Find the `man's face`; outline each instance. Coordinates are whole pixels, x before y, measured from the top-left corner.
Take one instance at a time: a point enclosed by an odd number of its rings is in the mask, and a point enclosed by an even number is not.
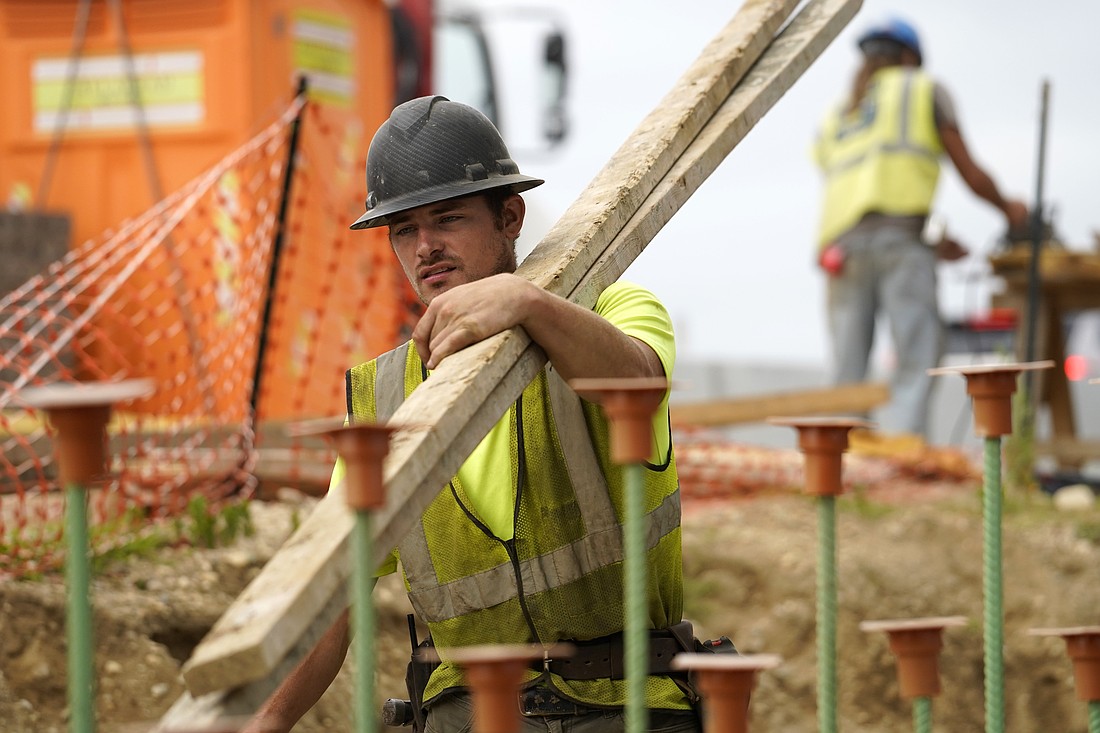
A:
[[[406,275],[422,302],[429,304],[438,295],[456,286],[501,273],[514,271],[516,267],[514,244],[522,225],[525,204],[518,195],[509,196],[504,203],[502,217],[495,216],[484,195],[474,195],[430,204],[395,214],[389,220],[389,239]]]

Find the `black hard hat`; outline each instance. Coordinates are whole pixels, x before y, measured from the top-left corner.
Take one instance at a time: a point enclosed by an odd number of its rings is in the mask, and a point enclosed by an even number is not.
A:
[[[438,96],[427,96],[411,100],[396,107],[374,136],[367,155],[366,168],[367,197],[365,212],[350,228],[363,229],[386,225],[388,216],[427,204],[507,186],[516,194],[543,184],[543,180],[520,174],[518,166],[512,159],[499,132],[489,119],[473,107]]]

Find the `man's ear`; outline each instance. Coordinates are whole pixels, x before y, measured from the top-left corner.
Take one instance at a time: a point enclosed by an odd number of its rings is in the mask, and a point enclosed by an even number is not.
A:
[[[510,239],[518,238],[522,227],[525,215],[525,201],[519,194],[513,194],[504,199],[502,217],[504,234]]]

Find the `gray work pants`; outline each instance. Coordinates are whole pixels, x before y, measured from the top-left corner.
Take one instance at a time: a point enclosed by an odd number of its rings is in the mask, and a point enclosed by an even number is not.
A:
[[[881,311],[887,318],[897,357],[896,367],[891,378],[891,403],[881,422],[883,430],[926,435],[933,380],[926,371],[938,365],[943,352],[944,334],[937,304],[936,259],[934,250],[923,243],[912,227],[882,225],[851,230],[837,241],[846,253],[842,272],[828,278],[827,295],[828,320],[833,352],[835,384],[857,383],[866,380],[873,343],[876,317]]]
[[[569,716],[548,716],[520,717],[519,732],[524,733],[623,733],[626,727],[623,710],[593,710],[588,713]],[[474,730],[472,716],[472,701],[468,693],[452,694],[431,705],[428,710],[425,733],[468,733]],[[699,733],[702,727],[694,711],[650,710],[649,712],[649,725],[647,730],[653,733]],[[517,717],[519,707],[517,702]]]

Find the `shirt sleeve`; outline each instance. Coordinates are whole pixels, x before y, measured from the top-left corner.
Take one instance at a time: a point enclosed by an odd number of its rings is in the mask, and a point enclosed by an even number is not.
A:
[[[381,577],[396,572],[398,559],[396,548],[383,559],[375,573],[375,577]],[[330,491],[345,479],[346,470],[343,458],[337,457],[330,480],[329,489]]]
[[[626,334],[647,344],[658,355],[666,376],[670,381],[674,372],[676,355],[674,330],[668,311],[652,292],[633,283],[618,281],[606,288],[597,300],[595,311]],[[654,416],[653,425],[655,447],[651,462],[659,465],[664,463],[671,440],[668,411],[669,395],[668,391]]]
[[[933,85],[933,110],[934,118],[937,129],[959,129],[957,113],[953,98],[945,87],[936,81]]]

